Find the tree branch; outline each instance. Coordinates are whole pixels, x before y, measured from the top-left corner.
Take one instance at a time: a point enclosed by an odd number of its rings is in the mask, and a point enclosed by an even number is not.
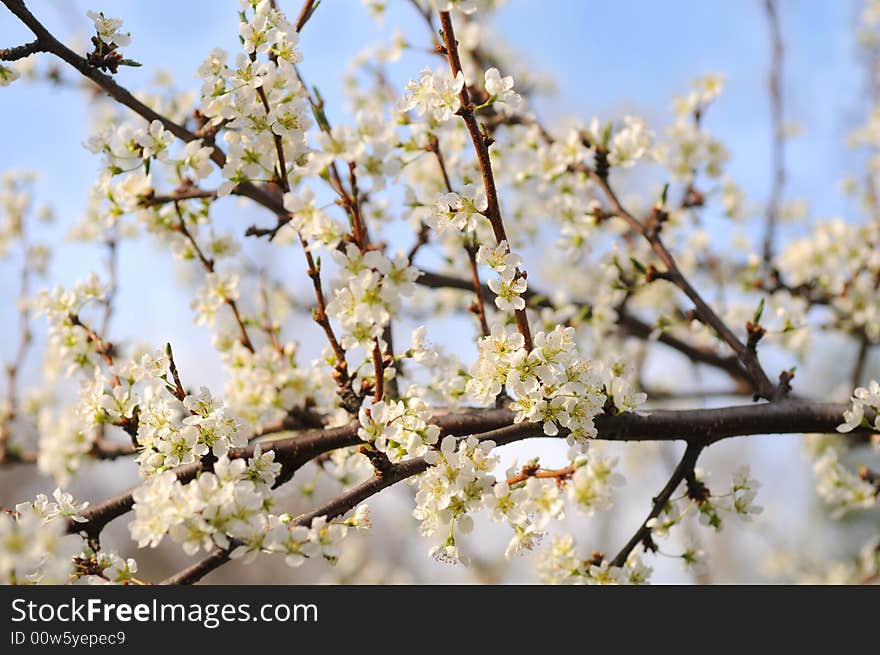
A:
[[[481,132],[475,117],[467,86],[466,80],[459,94],[461,106],[459,113],[465,124],[476,153],[488,204],[486,215],[490,222],[498,245],[503,241],[510,243],[506,233],[503,221],[488,148],[489,144]],[[449,12],[440,11],[440,19],[446,52],[453,77],[463,73],[458,52],[458,44]],[[532,349],[532,337],[525,309],[514,311],[518,328],[524,339],[527,352]],[[524,277],[523,273],[517,269],[516,277]]]
[[[185,142],[190,142],[201,138],[183,126],[160,114],[140,101],[108,75],[89,65],[86,59],[76,54],[55,38],[27,8],[23,0],[0,0],[7,8],[33,32],[40,50],[54,55],[63,60],[97,85],[112,98],[133,111],[149,122],[157,120],[170,132]],[[287,215],[280,195],[245,181],[238,185],[233,192],[238,195],[250,198],[262,205],[277,215]],[[213,151],[211,158],[220,168],[226,163],[225,153],[212,142]]]
[[[31,42],[10,48],[0,49],[0,61],[16,61],[27,57],[33,54],[44,51],[39,40],[35,40]]]
[[[722,370],[741,385],[746,383],[750,389],[752,381],[747,371],[743,369],[737,357],[720,355],[712,351],[694,346],[665,331],[656,336],[657,341],[679,352],[692,361],[708,365]],[[448,288],[472,291],[474,287],[471,281],[449,275],[422,270],[422,275],[416,280],[416,284],[432,288]],[[631,336],[648,341],[655,332],[653,327],[627,311],[624,306],[618,309],[618,326]],[[556,308],[547,295],[530,287],[523,295],[527,302],[537,308]],[[483,296],[493,298],[495,294],[483,283],[480,287]],[[574,303],[582,308],[590,308],[587,303]]]
[[[701,444],[689,443],[681,460],[664,488],[653,500],[653,506],[648,516],[632,537],[616,556],[612,562],[614,566],[620,567],[624,565],[629,555],[636,546],[649,538],[651,530],[647,525],[650,520],[659,516],[677,488],[687,475],[692,475],[699,456],[705,446]]]
[[[684,440],[689,442],[685,454],[666,486],[655,499],[651,513],[630,541],[613,561],[620,567],[633,548],[644,538],[647,521],[658,515],[681,481],[693,468],[697,458],[704,448],[725,438],[757,434],[834,432],[847,405],[782,401],[777,403],[737,406],[704,410],[658,410],[649,415],[626,414],[597,417],[596,422],[600,440],[635,441],[661,441]],[[297,525],[309,526],[316,517],[325,516],[328,520],[341,516],[375,494],[403,480],[421,473],[429,467],[422,457],[395,464],[323,505],[294,519]],[[462,431],[461,434],[476,433],[480,440],[491,441],[500,446],[531,437],[544,437],[539,423],[508,424],[488,431]],[[229,560],[228,551],[219,549],[193,565],[166,579],[162,584],[192,584]],[[447,425],[459,427],[475,423],[476,415],[471,413],[464,416],[446,415]],[[513,416],[506,410],[487,410],[494,417]],[[558,437],[564,437],[567,431],[561,431]]]

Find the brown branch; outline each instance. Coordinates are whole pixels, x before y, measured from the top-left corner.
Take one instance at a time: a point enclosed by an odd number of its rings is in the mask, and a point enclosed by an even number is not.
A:
[[[708,365],[723,371],[740,384],[748,384],[751,389],[751,379],[748,372],[744,370],[735,356],[721,356],[711,350],[696,347],[664,331],[656,337],[657,341],[679,352],[692,361]],[[417,284],[432,288],[449,288],[470,291],[474,288],[472,282],[458,277],[426,271],[422,271],[422,275],[416,280]],[[627,311],[624,306],[618,309],[618,325],[626,334],[648,341],[655,331],[653,327]],[[556,308],[546,295],[538,290],[530,288],[524,294],[527,303],[538,308]],[[480,288],[483,295],[487,297],[495,297],[493,293],[486,284],[481,284]],[[589,303],[575,302],[580,308],[589,310]]]
[[[338,386],[338,392],[343,406],[351,413],[356,412],[360,402],[353,388],[352,380],[347,368],[346,353],[335,334],[326,311],[326,303],[323,291],[320,273],[320,268],[316,263],[305,239],[299,235],[302,250],[308,265],[307,274],[312,281],[317,304],[316,308],[312,313],[313,319],[323,330],[336,358],[334,376]]]
[[[187,143],[202,138],[185,127],[160,114],[139,100],[125,88],[120,85],[111,77],[92,66],[83,58],[58,41],[26,7],[24,0],[0,0],[7,8],[33,32],[41,50],[53,54],[73,67],[85,77],[93,82],[112,98],[133,111],[149,122],[157,120],[173,135]],[[259,203],[277,215],[287,215],[280,196],[267,189],[245,181],[232,190],[237,195],[247,197]],[[211,141],[213,149],[211,159],[221,168],[226,162],[226,154]]]
[[[773,135],[772,150],[773,184],[766,208],[765,231],[763,243],[763,258],[765,265],[771,265],[774,253],[774,241],[778,217],[785,181],[785,144],[782,83],[784,46],[783,45],[777,0],[765,0],[765,8],[771,36],[772,55],[769,87]]]
[[[866,334],[862,334],[859,341],[859,346],[852,372],[850,383],[851,388],[855,388],[859,386],[863,383],[863,377],[872,345]]]
[[[476,119],[466,83],[464,83],[459,94],[461,106],[459,113],[465,124],[475,150],[488,203],[486,215],[491,224],[497,243],[505,241],[509,244],[503,221],[489,153],[489,143],[481,132]],[[449,13],[440,11],[440,19],[446,52],[453,78],[463,73],[451,17]],[[525,309],[515,310],[515,316],[519,332],[523,336],[527,351],[532,350],[532,337]],[[525,278],[525,274],[517,269],[516,276]]]
[[[467,253],[471,275],[472,285],[475,296],[475,309],[479,320],[482,336],[486,337],[489,336],[490,332],[486,316],[483,286],[481,283],[477,266],[476,255],[476,248],[474,244],[468,244],[465,248]]]
[[[778,398],[780,389],[769,380],[760,363],[754,350],[749,348],[738,338],[691,284],[681,272],[673,256],[661,239],[656,209],[650,223],[644,224],[624,208],[605,177],[594,170],[589,170],[590,174],[609,200],[616,214],[628,223],[633,230],[648,241],[654,253],[666,267],[661,277],[676,285],[694,304],[697,314],[704,323],[712,328],[720,338],[730,346],[750,377],[756,396],[774,400]]]
[[[35,40],[31,42],[10,48],[0,49],[0,61],[16,61],[24,58],[36,53],[44,51],[39,40]]]
[[[465,244],[465,249],[467,253],[471,272],[472,287],[475,295],[475,309],[479,320],[482,336],[489,336],[490,332],[486,316],[484,300],[484,288],[489,289],[481,284],[478,271],[476,257],[477,247],[475,242],[476,238],[475,233],[472,237],[474,242]],[[445,188],[450,193],[454,192],[442,152],[439,146],[439,139],[433,134],[426,149],[434,154],[440,168]],[[428,231],[426,226],[424,239],[421,238],[422,233],[420,230],[420,240],[423,244],[427,239]]]
[[[380,402],[384,395],[384,368],[383,355],[380,347],[379,338],[374,338],[374,347],[372,353],[375,375],[374,402]]]
[[[296,33],[300,33],[305,25],[312,16],[317,6],[314,0],[305,0],[295,24]]]
[[[214,200],[218,197],[216,190],[204,190],[194,186],[190,186],[185,188],[179,189],[173,193],[168,195],[148,195],[141,199],[141,205],[145,207],[151,207],[185,200],[198,199]]]
[[[615,565],[621,565],[634,547],[645,538],[646,522],[659,514],[681,481],[692,472],[699,453],[707,446],[725,438],[753,434],[834,432],[847,405],[783,401],[778,403],[738,406],[707,410],[658,410],[647,416],[632,414],[597,417],[598,438],[604,440],[641,441],[686,440],[688,445],[685,455],[664,489],[656,499],[651,513],[635,535],[614,560]],[[294,519],[297,525],[309,525],[316,517],[325,516],[330,519],[343,515],[368,498],[405,479],[423,472],[429,466],[421,457],[387,467],[370,479],[317,508]],[[449,415],[435,417],[438,423],[445,422],[447,432],[452,426],[472,428],[459,431],[460,435],[475,434],[482,440],[490,440],[500,446],[531,437],[544,437],[539,424],[529,423],[513,424],[482,431],[475,429],[479,414],[469,413],[461,416]],[[228,552],[217,550],[202,560],[165,580],[162,584],[191,584],[228,561]],[[512,419],[512,413],[505,410],[486,410],[488,416]],[[565,430],[557,436],[565,436]]]
[[[529,478],[548,479],[556,479],[558,483],[562,483],[570,478],[574,473],[576,469],[574,466],[569,466],[559,469],[543,469],[536,465],[524,465],[521,469],[520,473],[508,478],[506,482],[510,486],[527,481]]]
[[[187,227],[185,220],[180,209],[179,201],[174,200],[174,206],[178,219],[177,230],[187,239],[200,262],[206,271],[212,275],[215,271],[215,263],[213,259],[207,257],[202,250],[194,237]],[[240,341],[243,346],[251,352],[255,352],[254,346],[243,320],[236,300],[224,296],[223,302],[230,307],[241,335]]]
[[[132,446],[128,444],[119,444],[103,440],[97,440],[88,454],[91,458],[99,460],[113,460],[132,455],[137,453],[137,450]],[[0,461],[0,466],[20,464],[36,464],[38,460],[38,452],[30,451],[19,452],[14,450],[9,450],[4,460]]]
[[[103,359],[111,374],[111,382],[115,388],[121,384],[117,374],[113,371],[114,363],[113,356],[114,348],[112,344],[104,340],[94,329],[83,323],[77,314],[70,314],[69,319],[73,325],[81,328],[93,343],[95,348],[95,352]]]
[[[682,481],[688,476],[693,476],[694,467],[700,454],[705,446],[703,444],[689,443],[683,456],[663,490],[653,499],[653,506],[648,516],[632,537],[612,561],[613,565],[619,567],[623,566],[631,552],[640,543],[644,543],[648,548],[653,542],[649,540],[651,531],[647,525],[650,520],[659,516]]]
[[[192,565],[167,578],[160,583],[162,585],[174,585],[176,586],[193,584],[209,573],[230,560],[230,549],[216,549],[206,557]]]
[[[175,362],[171,345],[170,342],[166,344],[166,352],[169,362],[169,369],[172,375],[172,379],[174,383],[174,394],[177,399],[182,402],[186,397],[186,392],[181,382],[178,370]]]

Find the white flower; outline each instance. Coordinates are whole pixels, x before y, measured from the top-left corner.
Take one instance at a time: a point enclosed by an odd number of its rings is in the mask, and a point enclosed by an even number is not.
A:
[[[434,365],[439,359],[439,354],[426,339],[426,326],[422,325],[413,330],[411,337],[411,343],[410,352],[413,360],[428,367]]]
[[[504,279],[510,279],[522,262],[521,257],[510,252],[507,240],[503,240],[494,247],[489,247],[485,245],[480,245],[476,257],[478,263],[487,265]]]
[[[146,130],[140,130],[135,134],[134,139],[142,147],[142,157],[145,159],[154,158],[163,161],[168,160],[168,154],[167,150],[174,140],[174,136],[165,129],[161,121],[157,120],[153,120]]]
[[[493,278],[488,281],[488,285],[491,291],[496,295],[495,300],[495,304],[498,309],[502,311],[515,311],[525,309],[525,301],[522,295],[527,289],[527,283],[524,277],[520,277],[500,278]]]
[[[413,514],[420,522],[420,532],[423,536],[439,538],[439,543],[430,551],[433,556],[445,561],[456,562],[465,560],[456,545],[456,533],[466,533],[473,527],[469,513],[482,507],[486,499],[494,495],[492,489],[495,479],[491,472],[498,460],[489,454],[494,445],[491,441],[478,441],[474,436],[458,441],[451,434],[442,440],[440,450],[427,453],[426,460],[432,465],[419,479],[419,490],[416,496],[416,507]]]
[[[576,469],[568,486],[569,499],[577,505],[578,509],[591,516],[595,511],[606,511],[612,507],[611,495],[613,487],[622,485],[624,481],[623,476],[613,471],[617,462],[616,458],[607,458],[591,449],[591,456],[575,460]]]
[[[217,312],[222,305],[238,298],[238,287],[239,277],[233,273],[208,273],[205,278],[205,282],[198,292],[197,297],[190,303],[196,314],[196,325],[214,325]]]
[[[488,102],[494,106],[499,110],[506,113],[510,113],[519,109],[522,104],[522,97],[513,91],[514,82],[512,76],[501,77],[498,69],[493,67],[489,69],[485,72],[485,88],[490,97]]]
[[[814,461],[813,469],[817,482],[817,490],[819,494],[832,508],[834,517],[839,518],[851,511],[870,508],[875,506],[877,497],[876,490],[873,485],[862,479],[843,464],[840,460],[840,456],[837,450],[832,447],[824,450],[822,454]]]
[[[876,415],[880,406],[880,384],[876,381],[872,380],[867,387],[862,387],[858,388],[853,392],[851,409],[845,411],[843,415],[844,423],[837,427],[837,432],[846,433],[861,426],[864,421],[864,410],[865,406],[869,407]]]
[[[480,9],[484,10],[492,6],[494,0],[428,0],[435,11],[442,11],[447,12],[456,10],[466,14],[470,14]]]
[[[428,114],[435,120],[442,123],[449,120],[461,107],[459,95],[464,86],[464,77],[462,72],[458,73],[455,78],[451,78],[447,69],[435,75],[428,67],[421,72],[418,80],[410,81],[407,85],[405,94],[398,104],[398,110],[405,112],[415,108],[420,115]]]
[[[21,76],[15,68],[0,65],[0,87],[8,86],[9,85]]]
[[[631,166],[644,157],[653,143],[653,134],[647,127],[643,120],[637,117],[625,116],[623,127],[615,132],[612,136],[609,151],[609,161],[612,165],[626,168]]]
[[[103,13],[89,10],[86,15],[93,21],[96,32],[100,39],[108,44],[114,43],[120,47],[125,47],[131,43],[131,37],[130,33],[124,33],[119,31],[123,23],[122,19],[105,17]]]

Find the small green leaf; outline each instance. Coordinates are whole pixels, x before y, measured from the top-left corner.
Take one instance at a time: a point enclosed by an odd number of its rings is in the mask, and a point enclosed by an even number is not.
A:
[[[752,322],[756,324],[760,322],[764,309],[765,299],[762,297],[754,314]]]
[[[601,136],[602,145],[607,148],[610,141],[613,125],[610,120],[604,127]]]

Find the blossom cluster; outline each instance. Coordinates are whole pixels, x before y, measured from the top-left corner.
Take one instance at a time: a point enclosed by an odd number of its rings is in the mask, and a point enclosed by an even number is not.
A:
[[[726,493],[712,493],[706,485],[706,475],[697,471],[693,480],[685,483],[686,488],[684,492],[673,496],[657,517],[650,519],[647,524],[653,537],[662,538],[668,535],[671,528],[679,524],[685,516],[695,510],[700,524],[710,527],[717,531],[721,530],[725,514],[734,515],[747,522],[763,512],[763,507],[754,503],[761,483],[750,477],[749,467],[745,465],[734,472],[731,487]]]
[[[34,502],[21,503],[16,506],[14,512],[0,511],[0,580],[5,584],[63,584],[73,575],[73,559],[81,550],[81,539],[75,535],[68,534],[66,519],[82,521],[80,514],[89,503],[79,503],[69,494],[56,489],[53,495],[56,502],[50,502],[45,495],[39,494]]]
[[[407,457],[417,457],[428,455],[431,447],[438,442],[440,428],[432,424],[430,409],[424,401],[416,396],[406,401],[380,401],[360,410],[359,417],[361,426],[358,431],[358,435],[380,452],[385,453],[391,462],[398,462]]]
[[[492,493],[495,478],[492,472],[498,460],[490,454],[495,443],[488,441],[479,441],[473,436],[459,442],[450,435],[442,440],[439,451],[431,451],[427,460],[433,465],[419,479],[419,490],[416,496],[416,507],[413,514],[420,522],[419,530],[423,537],[435,537],[438,542],[431,550],[431,554],[439,559],[454,562],[460,561],[461,557],[455,536],[469,533],[473,528],[473,519],[470,514],[482,508]]]
[[[339,542],[345,537],[348,527],[369,527],[369,521],[365,506],[360,507],[350,518],[340,521],[329,521],[324,517],[317,517],[307,526],[294,523],[289,515],[271,513],[278,499],[273,487],[282,467],[275,460],[273,451],[262,452],[258,446],[250,459],[220,457],[209,472],[202,473],[190,482],[183,484],[171,470],[153,476],[134,493],[134,519],[130,525],[131,536],[142,547],[156,547],[168,536],[190,554],[216,547],[230,549],[232,557],[251,561],[260,551],[283,554],[288,565],[297,567],[310,557],[321,556],[333,562],[338,556]]]
[[[472,14],[494,10],[499,0],[422,0],[415,8],[454,13],[461,64],[425,65],[401,92],[386,68],[420,45],[401,34],[358,57],[344,80],[354,119],[338,123],[318,89],[303,82],[298,29],[271,0],[240,0],[238,54],[213,49],[198,68],[199,93],[180,92],[165,78],[137,96],[164,118],[151,121],[107,108],[101,97],[88,147],[102,162],[75,238],[114,244],[144,231],[182,264],[196,324],[210,327],[225,375],[222,400],[205,386],[195,392],[181,384],[169,350],[147,353],[108,341],[94,327],[109,324],[115,284],[97,278],[37,293],[35,305],[49,322],[48,365],[81,375],[80,393],[73,404],[31,412],[3,406],[0,416],[35,417],[38,467],[64,486],[116,436],[131,441],[143,482],[135,491],[130,535],[139,547],[156,547],[168,537],[190,555],[224,548],[235,558],[279,553],[293,567],[313,557],[336,562],[349,529],[369,526],[366,505],[340,516],[290,515],[282,505],[295,490],[313,506],[327,486],[345,490],[392,465],[417,465],[414,517],[437,560],[468,561],[465,540],[479,511],[510,529],[506,558],[534,550],[570,509],[588,516],[611,509],[624,478],[617,458],[595,444],[597,417],[642,411],[649,349],[657,341],[742,372],[710,321],[688,310],[674,284],[666,284],[656,244],[630,233],[633,218],[674,246],[681,275],[702,282],[737,279],[747,288],[707,300],[732,328],[754,317],[754,290],[760,289],[781,327],[776,345],[803,355],[809,334],[805,319],[814,302],[831,308],[833,326],[872,342],[880,339],[876,222],[827,221],[762,264],[746,243],[741,259],[714,251],[698,207],[736,218],[750,211],[745,195],[725,173],[728,149],[705,125],[705,113],[722,92],[723,76],[705,75],[674,103],[674,122],[658,130],[635,113],[542,125],[532,110],[532,95],[542,87]],[[82,507],[58,491],[54,508],[45,498],[0,517],[0,576],[6,580],[137,584],[137,561],[66,536]],[[725,492],[710,492],[705,474],[692,471],[663,507],[655,508],[640,548],[615,558],[578,556],[572,537],[554,538],[539,567],[546,582],[619,584],[647,582],[652,570],[640,559],[688,515],[717,530],[730,514],[748,520],[762,512],[756,501],[759,485],[743,467]],[[438,424],[444,411],[506,411],[533,436],[565,437],[570,448],[565,467],[548,470],[535,459],[499,472],[501,456],[489,435],[445,436]],[[222,230],[213,210],[231,194],[259,201],[277,224],[246,231],[281,254],[302,248],[308,260],[308,302],[275,281],[261,241]],[[256,436],[300,428],[345,428],[364,443],[328,451],[292,474]],[[814,460],[820,494],[840,511],[875,505],[876,488],[847,468],[842,450],[827,447]],[[454,355],[429,342],[425,326],[413,330],[410,348],[401,347],[398,329],[408,318],[468,315],[480,335]],[[21,237],[30,195],[5,177],[0,182],[0,256]],[[856,391],[840,432],[866,427],[879,430],[880,386]],[[317,320],[329,343],[310,363],[301,360],[301,341],[287,339],[284,329],[300,329],[304,317]],[[132,41],[119,20],[92,11],[96,49],[124,47]],[[874,120],[852,137],[859,145],[880,146],[880,121]],[[703,566],[703,550],[691,542],[678,557],[692,570]],[[43,250],[31,247],[26,258],[33,270],[45,269]],[[398,240],[401,222],[414,229],[415,245]],[[17,78],[17,69],[0,66],[0,87]],[[755,278],[772,267],[776,288]],[[385,2],[365,0],[374,14],[384,14]],[[645,199],[630,192],[649,180]]]
[[[805,238],[793,241],[780,253],[777,262],[784,279],[789,286],[810,288],[812,296],[820,300],[826,299],[835,311],[834,325],[857,334],[864,333],[872,342],[880,338],[880,306],[877,302],[876,280],[880,270],[880,259],[877,255],[877,232],[875,223],[853,224],[838,218],[817,224],[812,234]]]
[[[513,532],[505,550],[506,559],[535,549],[547,533],[546,528],[550,522],[564,518],[566,496],[579,510],[588,514],[611,508],[611,489],[623,483],[623,477],[615,471],[616,459],[603,457],[600,453],[576,457],[567,468],[542,474],[536,460],[518,469],[515,461],[500,480],[493,473],[499,460],[493,452],[494,442],[469,437],[460,440],[447,435],[441,442],[439,451],[431,451],[424,457],[431,466],[419,479],[414,515],[420,522],[420,533],[435,543],[429,554],[443,561],[467,563],[468,559],[457,538],[473,531],[473,514],[485,509],[491,521],[507,523]]]
[[[371,352],[377,339],[381,337],[392,316],[399,310],[402,298],[411,295],[414,289],[414,282],[419,276],[418,270],[411,266],[403,253],[398,253],[393,259],[376,250],[361,252],[357,246],[349,243],[344,252],[337,251],[332,254],[340,269],[340,277],[334,288],[334,297],[327,303],[327,313],[338,320],[344,331],[341,341],[343,347],[349,349],[359,346],[366,352]]]
[[[840,518],[854,511],[870,509],[876,506],[878,491],[875,485],[863,476],[851,465],[857,454],[849,451],[839,438],[821,435],[810,435],[807,445],[807,451],[811,459],[817,492],[830,509],[832,518]],[[838,431],[847,432],[867,422],[863,421],[864,409],[856,400],[853,409],[846,412],[845,418],[847,422],[838,427]],[[868,401],[868,394],[858,393],[858,397]],[[875,446],[878,442],[875,437],[873,441]],[[859,417],[853,422],[854,414]],[[863,393],[868,389],[860,389]]]
[[[523,335],[499,326],[488,336],[479,340],[479,358],[471,368],[467,389],[477,403],[490,403],[504,391],[513,398],[511,406],[516,412],[515,422],[541,423],[545,434],[551,436],[559,434],[562,429],[568,431],[569,446],[584,449],[588,439],[597,436],[593,419],[604,408],[608,394],[615,381],[613,372],[602,369],[579,353],[573,328],[556,327],[552,332],[539,332],[534,335],[534,347],[530,352],[525,348]],[[643,395],[629,399],[636,404],[644,401]],[[618,410],[625,411],[635,408],[623,405]]]
[[[97,275],[92,274],[84,281],[79,281],[70,289],[66,290],[59,286],[50,290],[43,290],[38,293],[35,303],[38,314],[45,314],[49,327],[49,342],[47,347],[59,367],[62,363],[67,365],[66,374],[70,375],[75,371],[81,369],[89,370],[99,365],[101,355],[97,351],[100,346],[80,320],[80,315],[87,306],[93,306],[104,301],[109,291],[109,286],[101,283]]]
[[[139,417],[137,438],[141,451],[138,457],[142,472],[147,475],[195,462],[210,452],[216,457],[224,457],[231,448],[240,448],[247,444],[247,438],[242,425],[234,415],[230,415],[223,405],[214,398],[208,389],[203,387],[198,394],[185,396],[181,401],[167,394],[146,396],[142,402]]]
[[[653,570],[642,562],[639,554],[635,553],[631,555],[623,566],[616,566],[600,555],[591,559],[582,559],[577,553],[574,538],[570,535],[554,538],[550,547],[543,552],[540,567],[541,576],[544,582],[551,584],[609,585],[632,584],[646,584]]]
[[[268,0],[253,3],[243,0],[240,27],[243,51],[237,55],[232,66],[227,63],[228,53],[219,49],[212,51],[197,72],[203,81],[201,92],[201,113],[216,125],[224,124],[224,138],[227,148],[227,158],[222,170],[224,181],[219,190],[220,195],[229,194],[240,182],[272,180],[279,173],[275,160],[277,139],[288,163],[298,162],[308,151],[305,135],[311,124],[305,91],[299,81],[295,67],[302,57],[297,47],[299,38],[295,28]]]

